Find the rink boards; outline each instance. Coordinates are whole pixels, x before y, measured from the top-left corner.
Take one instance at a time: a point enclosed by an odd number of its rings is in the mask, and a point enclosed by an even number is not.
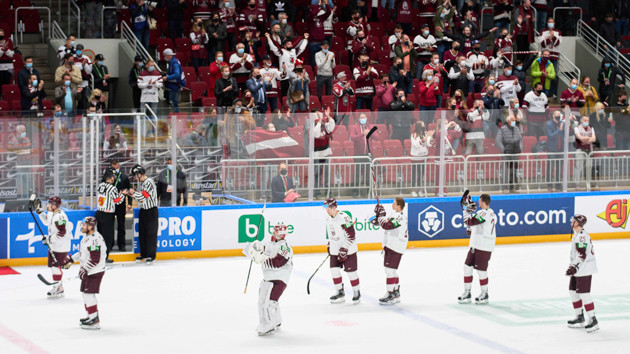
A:
[[[238,256],[246,243],[257,239],[261,240],[270,238],[274,224],[285,223],[289,231],[288,239],[295,252],[325,252],[327,239],[325,228],[325,211],[320,203],[267,204],[261,218],[262,204],[196,207],[159,208],[158,259],[227,256]],[[497,235],[498,244],[565,241],[569,238],[569,220],[575,213],[584,214],[589,219],[586,228],[594,239],[630,238],[628,222],[630,191],[502,196],[493,197],[491,206],[498,218]],[[439,247],[468,245],[468,239],[462,224],[462,215],[458,197],[442,198],[416,198],[407,200],[409,247]],[[41,243],[41,235],[29,212],[0,214],[0,265],[44,264],[48,248]],[[339,201],[339,208],[355,221],[356,238],[361,250],[380,249],[384,231],[368,222],[373,215],[375,200]],[[73,252],[77,251],[81,236],[80,224],[83,217],[95,214],[88,211],[68,211],[69,222],[68,233],[73,239]],[[138,209],[134,210],[134,252],[139,253],[137,238],[138,222]],[[136,257],[131,254],[113,254],[114,260],[132,260]],[[392,200],[383,200],[386,210],[390,213]],[[40,222],[40,227],[46,232],[45,226]],[[262,230],[258,232],[260,223]]]

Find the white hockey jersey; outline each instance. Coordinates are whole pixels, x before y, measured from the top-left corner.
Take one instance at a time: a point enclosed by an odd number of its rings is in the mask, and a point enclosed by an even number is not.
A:
[[[328,216],[326,224],[329,241],[328,243],[331,256],[338,256],[340,247],[348,250],[346,254],[350,255],[356,253],[358,249],[355,238],[354,224],[350,216],[346,213],[342,211],[338,211],[337,215],[333,217]]]
[[[570,258],[571,265],[578,265],[578,272],[573,276],[588,276],[597,273],[597,268],[596,259],[590,235],[584,230],[583,230],[578,233],[573,234]]]
[[[261,264],[263,272],[263,277],[265,281],[279,280],[284,282],[287,285],[292,271],[293,263],[292,261],[293,253],[292,249],[285,240],[276,241],[276,242],[267,242],[263,244],[264,250],[263,252],[268,258],[264,261]]]
[[[383,247],[386,247],[397,253],[403,254],[407,248],[408,240],[408,228],[407,217],[401,212],[394,212],[391,214],[383,217],[379,217],[378,221],[380,225],[384,230],[384,234]]]
[[[273,41],[268,41],[268,44],[272,53],[274,53],[279,59],[279,70],[281,71],[286,70],[286,76],[280,79],[283,81],[289,79],[290,74],[294,72],[295,62],[300,55],[304,52],[306,48],[308,43],[308,39],[302,39],[297,45],[297,46],[289,50],[282,48],[278,48]]]
[[[463,213],[465,225],[469,226],[471,230],[471,234],[469,243],[469,247],[480,250],[491,252],[494,250],[496,241],[496,231],[497,217],[492,209],[488,208],[489,209],[480,209],[472,214],[464,209]]]
[[[41,220],[48,228],[48,234],[47,238],[50,247],[53,252],[66,253],[70,252],[71,248],[71,242],[72,236],[68,229],[68,218],[64,211],[59,209],[54,213],[52,212],[40,213],[39,216]]]
[[[90,276],[103,270],[105,267],[107,255],[106,253],[107,249],[105,242],[101,234],[96,231],[90,235],[84,235],[81,241],[79,252],[72,255],[73,262],[79,261],[81,267],[85,269]]]

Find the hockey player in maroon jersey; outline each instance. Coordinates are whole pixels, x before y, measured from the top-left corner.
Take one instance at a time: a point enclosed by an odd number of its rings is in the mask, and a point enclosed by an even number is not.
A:
[[[360,302],[360,291],[359,278],[357,272],[358,265],[357,256],[358,249],[355,237],[354,223],[348,214],[337,209],[337,201],[333,198],[328,198],[324,203],[328,216],[326,221],[327,227],[327,234],[329,239],[328,246],[328,252],[330,255],[330,270],[337,293],[330,298],[331,303],[340,303],[345,302],[345,295],[341,272],[341,267],[343,267],[349,278],[354,293],[352,300],[355,304]]]
[[[571,224],[573,235],[571,245],[570,264],[565,274],[570,277],[569,293],[576,315],[575,319],[568,321],[569,328],[579,328],[584,327],[588,333],[599,330],[598,322],[594,313],[594,304],[590,292],[592,275],[597,272],[597,265],[592,243],[590,236],[583,228],[588,219],[583,215],[577,214],[571,220]],[[583,306],[589,320],[588,324],[586,324],[582,308]]]
[[[293,251],[285,239],[288,232],[285,224],[279,224],[274,227],[274,231],[270,242],[261,242],[257,240],[252,243],[246,249],[246,253],[256,263],[261,264],[263,272],[263,279],[260,284],[258,306],[260,323],[257,329],[257,333],[261,336],[271,334],[275,331],[280,328],[282,319],[278,301],[280,297],[286,288],[290,277],[293,265],[292,261]]]

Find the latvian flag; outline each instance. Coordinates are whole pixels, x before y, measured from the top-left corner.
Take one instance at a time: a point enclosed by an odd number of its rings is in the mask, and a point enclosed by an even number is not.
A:
[[[301,146],[285,132],[283,131],[272,132],[260,129],[246,131],[242,138],[243,143],[248,154],[253,155],[258,159],[267,158],[283,158],[304,156],[303,147]]]

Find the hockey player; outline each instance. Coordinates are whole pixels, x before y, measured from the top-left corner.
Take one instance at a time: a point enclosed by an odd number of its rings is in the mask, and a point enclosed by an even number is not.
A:
[[[399,281],[397,271],[401,258],[407,247],[408,239],[407,218],[403,213],[405,205],[405,200],[401,197],[396,197],[392,206],[394,212],[387,216],[383,205],[377,204],[375,210],[377,223],[385,230],[383,243],[384,255],[384,266],[386,277],[386,284],[387,292],[385,296],[378,301],[382,305],[392,305],[400,302]]]
[[[594,313],[594,304],[590,294],[592,275],[597,272],[596,258],[594,252],[590,236],[583,228],[588,219],[583,215],[575,215],[571,220],[571,225],[573,233],[570,257],[570,264],[565,274],[570,277],[569,291],[571,300],[577,317],[567,323],[570,328],[579,328],[584,327],[588,333],[599,330],[598,322]],[[585,320],[582,307],[586,310],[586,314],[589,319],[589,323],[585,326]]]
[[[492,251],[494,250],[496,241],[496,230],[497,218],[493,210],[489,206],[492,198],[487,194],[481,194],[479,201],[480,210],[477,210],[476,204],[469,195],[464,204],[463,217],[465,225],[470,228],[470,235],[469,250],[464,267],[464,281],[465,291],[457,300],[462,304],[471,302],[471,292],[473,268],[477,270],[481,290],[481,294],[475,300],[475,304],[487,304],[489,300],[488,289],[488,281],[487,270]]]
[[[326,211],[329,216],[327,219],[328,251],[330,255],[330,267],[334,285],[337,290],[336,294],[330,297],[331,303],[340,303],[345,302],[345,295],[341,272],[342,265],[348,275],[354,294],[352,300],[355,304],[360,302],[360,291],[359,278],[357,272],[358,265],[357,254],[358,249],[355,239],[355,233],[354,224],[349,215],[337,209],[337,201],[333,198],[328,198],[325,202]]]
[[[99,292],[102,279],[105,271],[106,249],[106,245],[104,239],[96,230],[97,222],[95,217],[86,217],[81,226],[81,232],[85,235],[81,241],[79,251],[73,255],[68,255],[64,261],[64,268],[67,269],[76,261],[80,262],[79,276],[81,280],[80,292],[82,292],[84,303],[88,316],[80,320],[81,328],[86,329],[100,329],[100,323],[98,313],[96,296]]]
[[[281,326],[282,319],[278,301],[280,297],[286,288],[290,277],[293,265],[292,259],[293,251],[285,239],[288,232],[285,224],[279,224],[274,227],[274,231],[271,238],[271,242],[261,242],[257,240],[252,243],[247,252],[250,258],[262,266],[263,274],[263,279],[260,285],[258,306],[260,323],[257,329],[258,335],[262,336],[271,334]]]
[[[48,257],[48,266],[52,272],[53,281],[57,282],[47,294],[48,298],[58,298],[64,296],[64,290],[61,282],[63,275],[61,268],[62,263],[71,249],[71,234],[67,234],[67,228],[68,218],[64,211],[60,209],[62,201],[60,197],[56,196],[52,196],[48,199],[47,208],[48,212],[44,214],[40,207],[36,210],[41,220],[48,228],[48,236],[43,237],[42,243],[47,244],[49,248]]]

